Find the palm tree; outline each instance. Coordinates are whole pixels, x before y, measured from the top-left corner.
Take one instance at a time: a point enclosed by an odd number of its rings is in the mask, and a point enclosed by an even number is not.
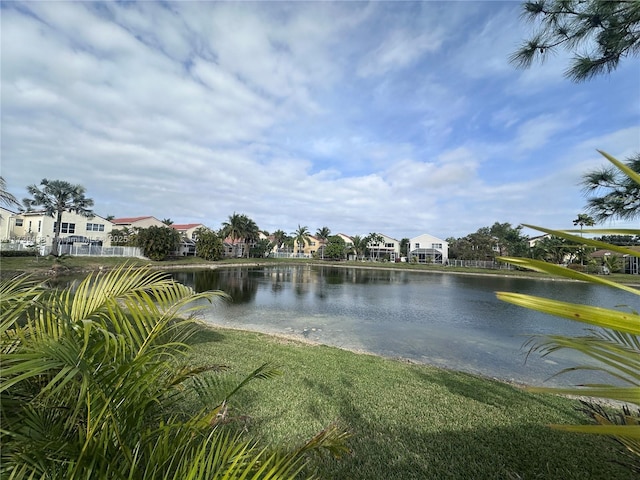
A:
[[[321,240],[322,246],[322,252],[321,256],[323,260],[324,258],[324,249],[327,240],[331,234],[331,230],[329,229],[330,228],[325,226],[321,228],[318,228],[316,233],[316,237]]]
[[[54,230],[54,236],[51,255],[57,256],[59,240],[62,224],[62,214],[65,212],[72,212],[90,218],[94,216],[93,211],[88,208],[94,205],[93,200],[85,197],[85,188],[80,185],[74,185],[68,182],[59,180],[48,180],[45,178],[41,182],[42,189],[35,185],[28,186],[27,189],[33,198],[22,200],[28,211],[35,206],[40,206],[44,208],[45,215],[53,217],[56,219]]]
[[[224,294],[218,292],[196,293],[159,272],[124,266],[105,274],[90,275],[75,288],[52,291],[21,276],[0,284],[0,359],[3,369],[0,387],[3,421],[0,433],[3,477],[12,478],[124,478],[177,480],[191,478],[294,478],[305,463],[304,453],[310,450],[344,448],[344,434],[331,426],[294,452],[276,453],[228,429],[227,407],[234,394],[249,381],[270,378],[279,373],[265,363],[238,384],[221,377],[225,370],[221,365],[193,366],[186,358],[189,338],[201,327],[189,316],[205,301]],[[182,406],[192,400],[200,401],[201,407],[188,414]]]
[[[280,230],[276,230],[273,234],[274,241],[278,249],[280,249],[285,243],[287,238],[287,234],[282,230],[278,229]]]
[[[245,234],[245,229],[244,231],[245,224],[244,220],[245,216],[234,212],[233,215],[229,215],[228,221],[223,222],[222,235],[223,239],[226,238],[230,238],[234,247],[234,256],[238,255],[237,254],[237,241],[244,238]]]
[[[166,218],[161,221],[164,225],[169,226],[171,226],[174,222],[170,218]]]
[[[300,226],[298,223],[298,227],[296,231],[292,233],[294,242],[298,245],[298,249],[297,253],[303,253],[305,243],[309,243],[311,238],[310,233],[307,226]]]
[[[377,254],[376,259],[379,260],[380,254],[380,243],[384,242],[384,238],[383,236],[379,234],[374,232],[375,233],[371,233],[365,238],[367,239],[367,243],[371,245],[371,246],[375,245],[377,246],[376,251]]]
[[[360,257],[365,257],[368,243],[367,237],[362,237],[357,235],[353,237],[353,249],[357,259]]]
[[[259,240],[260,230],[256,223],[250,218],[245,215],[242,216],[243,226],[243,238],[245,246],[246,253],[246,257],[249,258],[250,249],[248,245],[255,244]]]
[[[0,203],[1,203],[7,206],[20,206],[19,201],[10,193],[6,189],[6,182],[4,178],[0,175]]]
[[[582,214],[578,214],[577,218],[573,221],[573,225],[575,226],[580,225],[581,233],[581,237],[582,235],[582,230],[584,226],[594,226],[596,222],[595,221],[592,217],[587,214],[581,213]]]

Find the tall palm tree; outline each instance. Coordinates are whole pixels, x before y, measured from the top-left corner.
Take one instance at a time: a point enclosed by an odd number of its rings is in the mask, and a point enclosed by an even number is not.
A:
[[[0,203],[1,203],[7,206],[20,206],[19,201],[10,193],[6,189],[6,182],[4,178],[0,175]]]
[[[300,253],[304,251],[304,247],[305,243],[310,243],[310,233],[307,226],[300,226],[298,223],[298,227],[296,231],[292,233],[294,242],[298,245],[298,249],[297,253]]]
[[[592,217],[587,214],[581,213],[582,214],[578,214],[577,218],[573,221],[573,225],[575,226],[580,225],[581,233],[581,237],[582,235],[582,231],[584,226],[591,227],[589,226],[594,226],[596,222],[595,221]]]
[[[322,252],[321,256],[323,260],[324,257],[324,248],[326,244],[327,240],[331,234],[331,229],[330,231],[329,227],[323,226],[325,227],[318,228],[316,232],[316,237],[321,240],[322,246]]]
[[[287,238],[287,234],[282,230],[278,229],[273,234],[274,241],[277,247],[277,249],[280,249],[285,243]]]
[[[380,254],[380,244],[385,241],[383,236],[379,234],[374,232],[375,233],[371,233],[366,237],[367,239],[367,243],[371,245],[371,246],[375,245],[377,246],[376,250],[377,256],[376,255],[377,260],[379,260]]]
[[[230,215],[227,221],[223,222],[222,235],[223,238],[230,238],[232,242],[234,249],[234,257],[237,253],[237,241],[244,238],[245,234],[245,223],[244,221],[245,215],[234,213]]]
[[[260,232],[258,225],[252,219],[245,215],[242,216],[243,228],[243,239],[246,253],[246,257],[249,258],[250,249],[248,245],[255,244],[259,240],[259,236]]]
[[[367,237],[362,237],[359,235],[353,236],[353,249],[357,259],[364,256],[366,253],[368,242]]]
[[[164,225],[169,226],[171,226],[174,222],[170,218],[166,218],[161,221]]]
[[[62,216],[64,212],[72,212],[90,218],[94,216],[94,212],[90,209],[94,204],[93,200],[85,197],[85,193],[86,189],[80,185],[74,185],[68,182],[59,180],[47,180],[46,178],[41,181],[41,188],[35,185],[28,186],[27,189],[32,198],[23,200],[23,204],[30,210],[34,207],[39,206],[43,207],[45,215],[56,218],[52,248],[52,255],[57,256],[58,254],[59,239],[62,225]]]

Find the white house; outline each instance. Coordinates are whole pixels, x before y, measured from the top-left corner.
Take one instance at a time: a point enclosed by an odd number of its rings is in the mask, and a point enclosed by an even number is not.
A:
[[[446,264],[448,260],[449,243],[430,234],[423,234],[421,235],[410,239],[409,257],[409,261],[420,263],[435,263]]]
[[[66,244],[83,243],[110,246],[111,234],[113,224],[104,218],[95,214],[91,217],[86,217],[76,213],[67,211],[62,213],[62,219],[60,231],[60,243]],[[51,246],[55,233],[56,221],[54,217],[48,216],[42,210],[13,214],[7,218],[7,231],[9,240],[20,241],[25,241],[44,246]]]
[[[206,228],[202,223],[193,223],[191,224],[173,224],[169,226],[179,232],[181,239],[181,243],[176,255],[185,256],[192,256],[196,254],[196,250],[197,230],[201,228]]]
[[[369,242],[367,246],[369,250],[369,254],[372,259],[380,260],[381,259],[387,259],[390,261],[395,262],[396,258],[400,258],[400,241],[391,237],[381,234],[377,234],[382,237],[382,242]]]

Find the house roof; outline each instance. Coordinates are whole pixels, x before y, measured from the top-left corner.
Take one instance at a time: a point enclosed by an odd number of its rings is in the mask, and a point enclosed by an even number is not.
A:
[[[200,223],[192,223],[190,224],[172,224],[171,227],[177,230],[188,230],[196,227],[200,227],[200,226],[204,227],[204,225]]]
[[[133,217],[117,218],[110,221],[114,224],[129,224],[134,223],[138,221],[150,218],[154,218],[151,216],[141,216],[139,217]]]

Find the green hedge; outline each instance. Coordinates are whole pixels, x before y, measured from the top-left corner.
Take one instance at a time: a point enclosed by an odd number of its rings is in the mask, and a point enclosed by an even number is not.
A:
[[[0,250],[0,257],[28,257],[37,256],[37,250],[33,249],[34,250]]]

